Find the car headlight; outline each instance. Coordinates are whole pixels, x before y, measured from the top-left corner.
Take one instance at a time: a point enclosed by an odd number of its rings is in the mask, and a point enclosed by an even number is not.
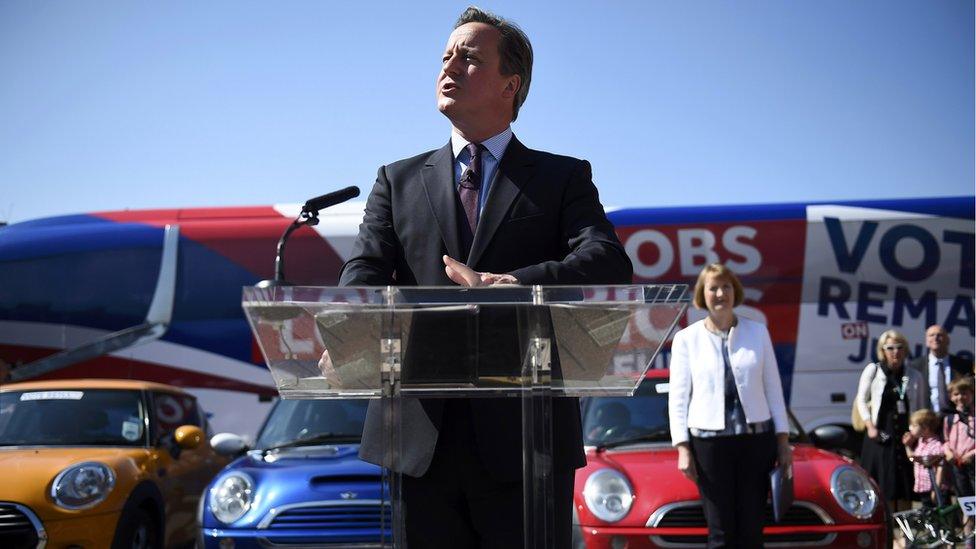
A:
[[[84,462],[70,466],[59,473],[52,482],[51,497],[57,505],[66,509],[77,510],[91,507],[103,501],[115,486],[115,476],[113,470],[105,464],[97,462]]]
[[[876,508],[878,496],[869,478],[862,472],[850,466],[840,466],[833,472],[830,482],[831,492],[838,503],[844,510],[856,518],[865,519],[870,517]]]
[[[587,507],[596,517],[604,521],[613,522],[621,520],[630,510],[633,500],[633,495],[631,486],[624,475],[613,469],[606,468],[598,471],[589,476],[584,485],[583,497]]]
[[[211,511],[218,520],[226,524],[232,523],[244,515],[250,508],[253,502],[253,482],[249,476],[239,472],[235,472],[224,477],[211,489],[209,506]]]

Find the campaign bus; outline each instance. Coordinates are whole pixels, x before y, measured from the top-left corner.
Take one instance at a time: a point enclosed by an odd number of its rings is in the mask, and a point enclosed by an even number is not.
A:
[[[209,412],[213,429],[253,436],[277,392],[241,310],[241,288],[272,277],[277,239],[300,211],[301,205],[272,206],[116,211],[43,218],[0,227],[0,358],[15,366],[12,379],[131,378],[170,383],[192,391]],[[974,196],[890,200],[652,208],[608,208],[608,214],[634,266],[634,283],[693,283],[703,264],[720,261],[741,277],[746,296],[737,313],[768,324],[788,400],[799,421],[808,429],[830,424],[849,426],[851,405],[860,372],[873,357],[877,338],[885,329],[898,329],[908,338],[912,357],[924,352],[924,330],[929,324],[942,324],[951,337],[950,351],[972,358],[974,347]],[[298,229],[289,241],[284,265],[287,281],[301,285],[335,285],[341,266],[350,253],[365,204],[358,201],[323,210],[318,226]],[[661,330],[652,314],[637,321],[624,337],[650,337]],[[618,356],[617,369],[641,369],[648,357]],[[700,319],[705,314],[691,307],[680,325]],[[667,344],[652,367],[666,368],[669,354]]]

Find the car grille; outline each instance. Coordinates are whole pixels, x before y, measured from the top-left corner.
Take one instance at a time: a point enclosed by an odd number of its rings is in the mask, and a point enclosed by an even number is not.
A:
[[[648,526],[660,528],[705,528],[706,524],[703,508],[699,501],[675,504],[662,512],[656,512],[648,522]],[[766,525],[789,526],[820,526],[833,523],[824,511],[811,503],[803,502],[795,502],[788,510],[785,517],[778,523],[774,522],[772,504],[767,504],[765,511],[765,521]],[[832,533],[791,533],[791,534],[764,535],[764,545],[771,546],[824,545],[833,541],[837,534]],[[707,535],[656,535],[651,537],[661,545],[672,547],[681,547],[704,546],[707,541]]]
[[[390,506],[371,501],[358,503],[336,502],[323,502],[284,509],[273,518],[267,528],[273,531],[304,529],[326,530],[335,529],[380,529],[381,523],[389,526],[391,519]]]
[[[700,503],[694,503],[686,506],[676,507],[670,510],[661,518],[655,527],[705,527],[705,518],[703,508]],[[813,509],[804,505],[795,504],[788,509],[786,516],[778,525],[823,525],[824,522]],[[767,505],[765,511],[765,523],[774,524],[772,505]]]
[[[34,524],[40,525],[27,514],[31,512],[27,508],[9,503],[0,502],[0,547],[14,549],[32,549],[42,546],[43,534]]]

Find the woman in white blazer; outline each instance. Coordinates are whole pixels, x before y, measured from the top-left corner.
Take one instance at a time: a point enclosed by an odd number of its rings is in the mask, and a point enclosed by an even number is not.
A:
[[[905,367],[909,343],[904,335],[895,330],[887,330],[879,336],[876,350],[877,362],[868,364],[861,374],[855,399],[856,406],[866,426],[861,455],[861,464],[878,484],[890,510],[894,511],[906,506],[897,503],[912,499],[913,481],[912,466],[906,456],[902,437],[908,431],[909,415],[918,409],[927,407],[927,385],[921,373],[914,369]]]
[[[694,290],[694,306],[708,310],[708,316],[680,331],[673,337],[670,370],[669,411],[672,442],[678,451],[678,467],[684,475],[698,485],[709,530],[708,547],[761,547],[765,505],[769,487],[768,473],[777,464],[789,468],[792,463],[792,452],[788,440],[788,421],[779,372],[769,333],[763,324],[736,316],[732,309],[743,301],[743,290],[737,276],[722,264],[706,265],[699,275]]]

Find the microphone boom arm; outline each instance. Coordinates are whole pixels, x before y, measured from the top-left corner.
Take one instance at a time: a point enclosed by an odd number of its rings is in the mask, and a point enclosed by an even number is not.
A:
[[[319,221],[318,215],[320,210],[359,196],[359,188],[352,186],[308,200],[304,205],[297,218],[289,225],[280,238],[277,244],[273,279],[259,281],[256,286],[260,288],[266,288],[289,285],[284,276],[284,255],[286,243],[292,232],[303,226],[316,226]]]
[[[303,226],[313,226],[318,224],[319,220],[317,211],[308,211],[304,209],[299,215],[289,226],[282,235],[277,243],[276,250],[274,274],[274,281],[279,284],[286,284],[284,276],[284,255],[286,243],[292,232]]]

